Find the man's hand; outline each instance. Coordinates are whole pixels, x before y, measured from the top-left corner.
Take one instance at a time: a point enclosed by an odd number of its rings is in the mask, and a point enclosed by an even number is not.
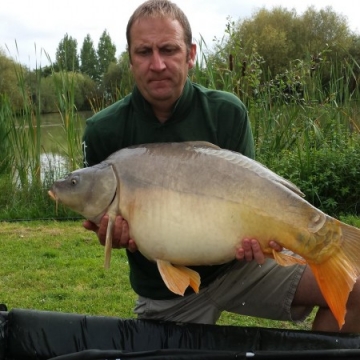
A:
[[[130,251],[133,252],[137,251],[137,247],[134,240],[130,239],[129,232],[129,227],[127,221],[123,219],[119,214],[115,219],[114,228],[113,227],[112,246],[114,248],[126,248]],[[99,226],[88,220],[85,220],[83,224],[84,228],[88,230],[94,231],[97,235],[101,244],[105,246],[106,233],[109,219],[108,215],[104,215],[100,222]]]
[[[250,261],[255,260],[259,265],[264,264],[267,256],[263,252],[258,241],[255,239],[244,239],[241,246],[238,247],[236,251],[236,259],[241,261],[242,260]],[[283,247],[274,241],[270,241],[269,246],[276,251],[282,251]]]

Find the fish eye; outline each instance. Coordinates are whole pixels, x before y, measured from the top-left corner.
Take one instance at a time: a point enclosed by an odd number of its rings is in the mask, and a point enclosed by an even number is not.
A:
[[[79,177],[74,175],[74,177],[73,175],[70,179],[70,183],[72,186],[76,186],[78,184],[79,178]]]

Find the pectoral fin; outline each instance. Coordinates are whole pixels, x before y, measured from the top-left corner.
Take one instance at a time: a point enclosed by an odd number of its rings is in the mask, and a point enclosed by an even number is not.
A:
[[[279,265],[284,266],[288,266],[298,264],[306,264],[306,262],[304,259],[295,257],[284,253],[273,250],[273,256],[275,260]]]
[[[113,201],[110,205],[108,209],[108,216],[109,218],[107,228],[105,244],[105,258],[104,265],[105,269],[106,269],[110,268],[110,264],[112,247],[113,234],[113,230],[115,223],[115,219],[117,214],[118,201]],[[116,192],[117,195],[120,192]]]
[[[190,282],[190,287],[197,293],[199,292],[200,282],[201,284],[200,276],[197,272],[191,269],[184,266],[174,266],[179,270],[183,272],[183,273],[188,275]]]
[[[189,285],[194,289],[195,293],[199,291],[200,281],[200,277],[198,273],[186,267],[182,266],[173,266],[170,262],[162,260],[157,260],[157,265],[161,276],[164,282],[171,292],[180,295],[184,295],[186,289]]]
[[[109,269],[110,267],[111,256],[112,248],[112,240],[113,229],[115,221],[115,215],[109,214],[109,218],[108,223],[106,235],[105,246],[104,253],[105,257],[104,264],[105,269]]]

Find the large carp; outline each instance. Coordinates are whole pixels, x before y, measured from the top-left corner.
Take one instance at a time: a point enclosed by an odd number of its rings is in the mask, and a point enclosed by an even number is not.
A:
[[[200,284],[199,274],[185,266],[224,264],[234,259],[236,248],[244,238],[254,238],[259,241],[263,251],[273,257],[277,263],[283,266],[306,262],[311,268],[322,292],[340,327],[344,324],[347,299],[360,272],[360,229],[345,224],[327,215],[303,199],[303,194],[296,186],[255,161],[237,153],[219,148],[209,143],[201,142],[147,144],[125,148],[116,152],[98,165],[74,171],[62,180],[56,181],[49,192],[50,196],[97,224],[105,213],[110,214],[105,249],[105,267],[109,266],[112,239],[111,237],[115,216],[120,213],[128,222],[130,233],[141,253],[149,259],[156,262],[162,278],[169,289],[178,294],[182,294],[189,285],[197,292]],[[274,240],[284,247],[301,256],[301,258],[274,251],[268,246],[269,240]]]

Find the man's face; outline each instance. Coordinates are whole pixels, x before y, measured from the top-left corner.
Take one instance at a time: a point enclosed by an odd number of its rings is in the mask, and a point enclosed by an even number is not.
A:
[[[188,74],[188,70],[193,67],[197,47],[193,45],[188,53],[185,42],[183,29],[178,21],[165,18],[149,18],[138,19],[133,25],[130,32],[130,44],[131,69],[138,87],[140,91],[147,101],[156,106],[172,106],[181,95]]]

